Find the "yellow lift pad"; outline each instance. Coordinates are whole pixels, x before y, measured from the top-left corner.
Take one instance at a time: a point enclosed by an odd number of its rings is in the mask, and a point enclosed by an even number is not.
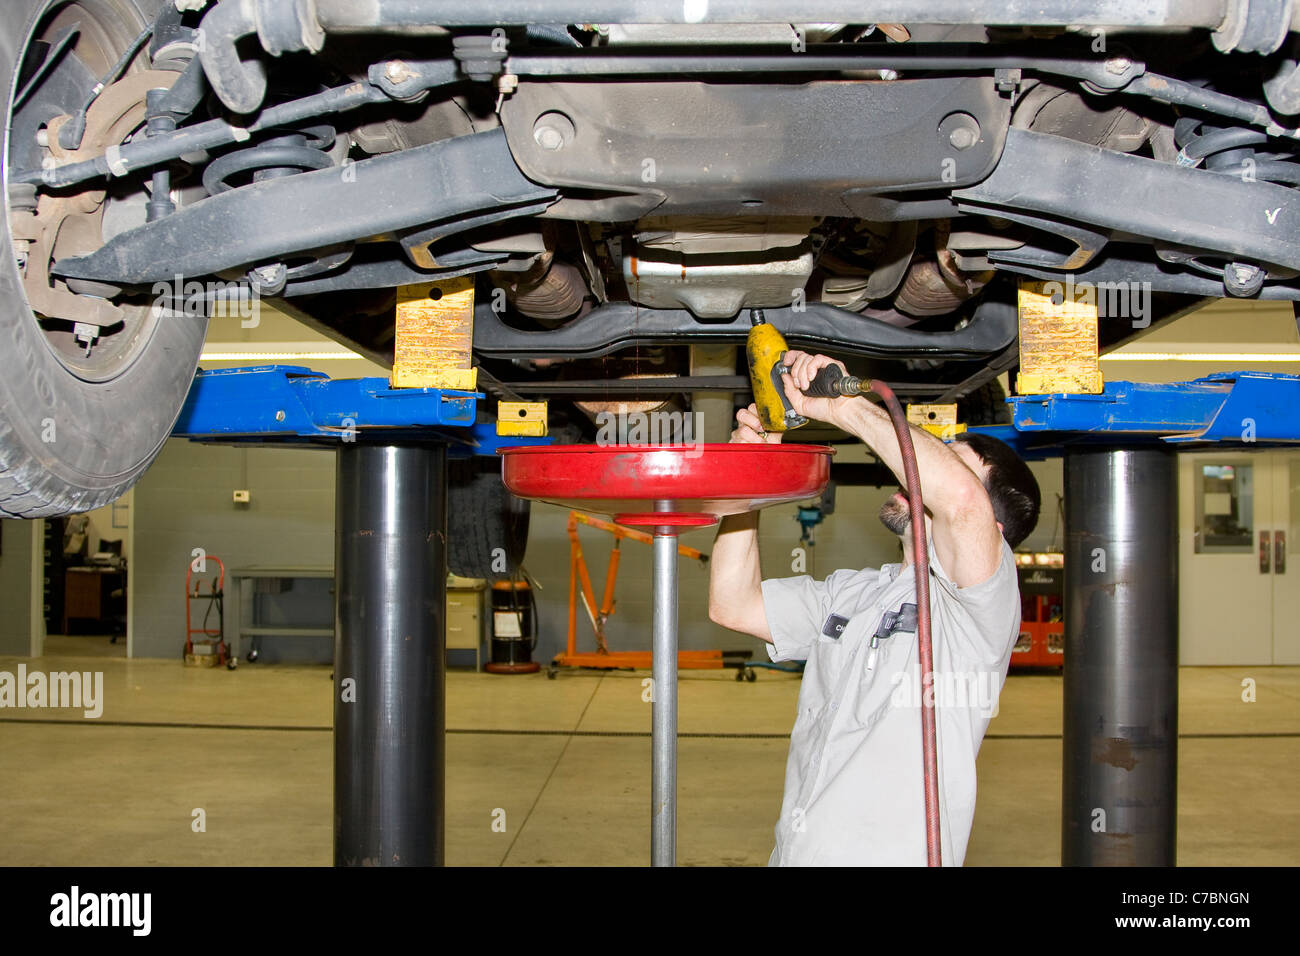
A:
[[[954,402],[947,404],[910,404],[906,406],[907,421],[928,431],[942,439],[947,440],[966,430],[966,425],[957,422],[957,406]]]
[[[1019,283],[1018,298],[1020,370],[1016,382],[1016,391],[1023,395],[1058,393],[1100,394],[1103,390],[1103,381],[1098,358],[1098,310],[1095,294],[1087,283],[1025,281]]]
[[[547,402],[515,402],[499,401],[498,406],[498,415],[495,433],[499,436],[545,437],[547,433]]]
[[[417,387],[468,390],[476,389],[477,371],[472,365],[474,277],[468,276],[427,283],[398,287],[395,326],[395,353],[391,383],[394,388]]]

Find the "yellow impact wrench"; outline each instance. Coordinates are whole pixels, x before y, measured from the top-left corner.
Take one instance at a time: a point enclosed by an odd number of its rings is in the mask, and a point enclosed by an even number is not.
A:
[[[784,391],[782,375],[787,344],[779,331],[766,321],[762,310],[753,308],[750,312],[752,327],[747,336],[746,355],[751,385],[760,420],[766,432],[784,432],[804,425],[809,420],[794,411]]]
[[[781,333],[766,321],[762,310],[754,309],[751,313],[752,328],[748,334],[746,350],[748,369],[755,401],[764,430],[772,432],[783,432],[805,425],[809,419],[794,412],[785,393],[782,376],[787,345]],[[842,374],[837,366],[827,366],[821,370],[803,393],[815,397],[857,396],[865,390],[860,378]]]

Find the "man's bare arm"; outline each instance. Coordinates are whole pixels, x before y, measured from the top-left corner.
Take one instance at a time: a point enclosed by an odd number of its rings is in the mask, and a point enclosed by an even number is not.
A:
[[[992,504],[978,475],[936,436],[910,425],[924,505],[932,516],[932,538],[936,555],[953,582],[961,588],[984,582],[994,574],[1000,562],[1002,537],[993,513]],[[824,365],[835,364],[830,358],[793,351],[787,353],[787,363],[793,370],[785,377],[787,394],[798,413],[830,423],[861,439],[906,487],[902,456],[896,433],[886,410],[862,397],[829,399],[804,397],[801,392]]]
[[[759,516],[757,511],[723,518],[710,557],[709,617],[712,621],[724,627],[754,636],[769,643],[773,641],[766,619],[761,587],[761,574],[757,533]],[[764,433],[754,405],[737,413],[738,428],[732,434],[732,442],[747,443],[778,443],[781,435]]]
[[[773,641],[766,618],[761,587],[761,575],[757,537],[758,511],[723,518],[710,557],[709,617],[712,621],[724,627],[754,636],[769,643]]]

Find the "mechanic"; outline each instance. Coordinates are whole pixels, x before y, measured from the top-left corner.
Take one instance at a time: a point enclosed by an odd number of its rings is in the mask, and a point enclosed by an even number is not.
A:
[[[756,511],[723,519],[711,557],[710,618],[718,624],[768,641],[772,661],[806,660],[787,764],[783,803],[769,865],[922,865],[926,864],[920,681],[916,633],[912,543],[908,502],[901,490],[883,504],[878,518],[902,543],[902,563],[875,568],[838,570],[819,582],[808,576],[761,579]],[[923,429],[911,428],[930,544],[930,591],[938,753],[942,859],[946,866],[963,863],[976,805],[976,757],[1003,682],[1019,629],[1021,608],[1013,551],[1037,523],[1041,495],[1030,469],[1006,444],[986,435],[959,433],[950,446]],[[832,424],[863,441],[904,484],[903,465],[895,431],[885,410],[863,398],[811,398],[801,394],[819,370],[835,360],[792,350],[785,354],[785,391],[798,414]],[[764,432],[753,405],[739,411],[732,442],[780,442],[780,434]]]

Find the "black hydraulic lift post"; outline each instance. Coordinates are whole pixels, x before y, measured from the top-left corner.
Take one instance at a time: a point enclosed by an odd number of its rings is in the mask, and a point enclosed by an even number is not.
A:
[[[444,854],[446,491],[446,448],[436,444],[368,444],[360,440],[340,444],[337,458],[336,549],[336,639],[334,667],[334,865],[442,865]]]
[[[1176,454],[1167,448],[1149,445],[1125,447],[1067,446],[1064,463],[1066,541],[1062,843],[1062,865],[1171,866],[1175,864],[1178,707],[1177,520]]]

